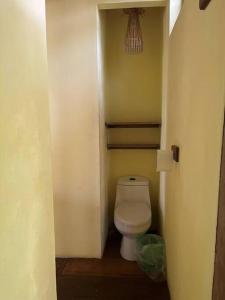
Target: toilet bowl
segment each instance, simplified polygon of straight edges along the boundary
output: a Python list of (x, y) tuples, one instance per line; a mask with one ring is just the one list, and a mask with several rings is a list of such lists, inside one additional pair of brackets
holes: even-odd
[(114, 214), (114, 221), (115, 225), (118, 230), (123, 236), (121, 244), (121, 248), (120, 252), (122, 257), (127, 260), (132, 261), (136, 261), (136, 238), (140, 235), (145, 233), (149, 228), (151, 224), (151, 208), (149, 188), (149, 182), (147, 178), (139, 176), (120, 177), (117, 184), (116, 199)]

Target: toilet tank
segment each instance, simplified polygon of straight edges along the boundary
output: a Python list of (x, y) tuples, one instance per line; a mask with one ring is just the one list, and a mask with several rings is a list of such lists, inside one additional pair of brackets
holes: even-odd
[(144, 202), (150, 205), (149, 181), (147, 178), (139, 176), (125, 176), (127, 177), (123, 177), (119, 178), (117, 185), (116, 198), (116, 206), (122, 201), (140, 202)]

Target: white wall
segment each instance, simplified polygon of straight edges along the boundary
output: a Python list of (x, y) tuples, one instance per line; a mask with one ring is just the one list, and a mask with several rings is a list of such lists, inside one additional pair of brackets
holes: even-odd
[(99, 108), (100, 144), (100, 157), (101, 161), (100, 178), (100, 187), (101, 197), (100, 195), (101, 203), (101, 247), (103, 252), (106, 241), (108, 232), (109, 223), (108, 206), (109, 208), (108, 199), (108, 184), (107, 186), (108, 176), (109, 160), (107, 148), (107, 130), (105, 126), (106, 115), (105, 100), (105, 88), (104, 90), (106, 72), (105, 67), (106, 45), (105, 34), (106, 18), (105, 11), (101, 10), (98, 13), (97, 33), (98, 35), (97, 45), (98, 55), (98, 61), (99, 97)]
[(63, 1), (47, 0), (47, 25), (50, 90), (51, 99), (50, 103), (51, 113), (52, 145), (54, 184), (55, 220), (56, 240), (56, 256), (101, 257), (100, 188), (100, 160), (99, 137), (99, 101), (97, 55), (97, 9), (95, 1), (81, 1), (67, 0)]
[[(162, 50), (163, 48), (162, 61), (162, 106), (161, 117), (162, 121), (161, 132), (161, 149), (166, 151), (167, 147), (167, 112), (168, 106), (167, 108), (168, 100), (168, 68), (169, 40), (169, 25), (170, 15), (169, 17), (170, 10), (169, 1), (167, 6), (164, 10), (163, 21), (163, 45)], [(166, 194), (166, 184), (167, 176), (166, 172), (160, 172), (160, 194), (159, 205), (160, 227), (161, 234), (164, 235), (165, 225), (165, 216)]]
[(50, 159), (48, 91), (47, 84), (47, 62), (45, 20), (45, 5), (44, 0), (1, 0), (0, 19), (0, 142), (0, 240), (1, 247), (0, 254), (0, 300), (56, 300), (55, 275), (55, 266), (52, 189), (52, 179)]
[(169, 28), (169, 32), (172, 33), (172, 31), (175, 25), (181, 10), (183, 2), (183, 0), (170, 0), (170, 17)]

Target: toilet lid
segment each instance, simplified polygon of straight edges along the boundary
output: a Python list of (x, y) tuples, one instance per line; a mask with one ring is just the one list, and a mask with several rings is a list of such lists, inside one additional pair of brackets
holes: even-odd
[(121, 221), (127, 224), (127, 225), (134, 226), (145, 224), (149, 222), (151, 218), (151, 209), (149, 205), (147, 203), (133, 202), (124, 201), (124, 202), (119, 203), (119, 204), (115, 211), (115, 217), (120, 219), (120, 221)]

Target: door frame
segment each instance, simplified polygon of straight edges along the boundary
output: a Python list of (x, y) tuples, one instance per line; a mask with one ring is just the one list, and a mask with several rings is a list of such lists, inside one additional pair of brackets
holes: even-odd
[[(218, 214), (217, 221), (216, 240), (215, 257), (214, 274), (213, 283), (212, 300), (225, 300), (225, 285), (224, 281), (225, 275), (225, 120), (224, 122), (223, 133), (222, 144), (221, 165), (220, 176), (219, 191)], [(224, 121), (225, 119), (225, 113), (224, 115)]]

